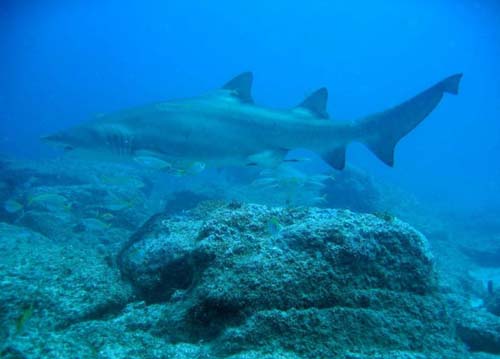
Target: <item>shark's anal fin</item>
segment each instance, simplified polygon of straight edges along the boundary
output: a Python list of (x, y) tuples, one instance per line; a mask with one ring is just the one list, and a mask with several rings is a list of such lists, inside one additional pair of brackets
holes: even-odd
[(252, 72), (245, 72), (235, 77), (224, 85), (222, 89), (230, 90), (232, 91), (232, 95), (240, 99), (241, 101), (249, 103), (253, 103), (251, 92), (253, 79), (253, 75)]
[(342, 170), (345, 168), (346, 158), (346, 147), (344, 146), (339, 146), (327, 152), (322, 154), (322, 159), (335, 169), (338, 170)]
[(328, 97), (328, 92), (326, 88), (322, 87), (314, 92), (310, 95), (297, 107), (306, 109), (316, 116), (320, 118), (326, 119), (330, 118), (326, 110)]
[(420, 94), (393, 108), (383, 112), (370, 116), (359, 121), (356, 125), (358, 128), (358, 140), (365, 144), (379, 159), (389, 166), (393, 166), (394, 162), (394, 153), (395, 147), (399, 140), (409, 133), (429, 115), (439, 103), (445, 93), (457, 94), (462, 74), (456, 74), (441, 81)]

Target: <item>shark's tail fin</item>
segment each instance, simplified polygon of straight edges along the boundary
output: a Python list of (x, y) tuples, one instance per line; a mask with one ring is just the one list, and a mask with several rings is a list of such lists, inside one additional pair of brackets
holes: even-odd
[(393, 166), (394, 162), (394, 149), (399, 140), (411, 131), (431, 113), (438, 104), (442, 98), (444, 93), (458, 94), (459, 84), (463, 74), (455, 74), (441, 81), (418, 95), (395, 107), (380, 113), (369, 116), (357, 122), (356, 126), (357, 139), (366, 145), (378, 158), (389, 166)]

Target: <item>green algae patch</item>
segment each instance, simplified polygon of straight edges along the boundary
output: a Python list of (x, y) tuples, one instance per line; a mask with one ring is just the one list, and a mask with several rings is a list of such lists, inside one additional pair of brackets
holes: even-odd
[(33, 315), (34, 311), (34, 306), (32, 302), (29, 306), (24, 307), (20, 315), (16, 320), (16, 334), (17, 334), (21, 333), (27, 323)]

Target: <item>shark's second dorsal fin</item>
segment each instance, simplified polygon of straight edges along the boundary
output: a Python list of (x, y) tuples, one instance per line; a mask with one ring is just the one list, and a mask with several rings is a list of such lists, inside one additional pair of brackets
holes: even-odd
[(308, 110), (317, 116), (324, 119), (328, 119), (329, 117), (326, 109), (328, 97), (328, 92), (326, 88), (322, 87), (314, 92), (305, 99), (298, 107), (304, 108)]
[(235, 77), (224, 85), (222, 89), (232, 90), (232, 95), (238, 98), (244, 102), (253, 103), (251, 92), (253, 77), (252, 72), (245, 72)]

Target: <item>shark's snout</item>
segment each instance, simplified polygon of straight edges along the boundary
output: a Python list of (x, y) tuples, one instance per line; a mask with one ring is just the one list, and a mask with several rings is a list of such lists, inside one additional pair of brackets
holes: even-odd
[(40, 137), (40, 140), (44, 142), (51, 143), (56, 143), (58, 142), (58, 138), (57, 134), (53, 134), (49, 135), (45, 135)]
[(74, 146), (71, 145), (68, 140), (68, 136), (63, 132), (59, 132), (53, 134), (42, 136), (41, 135), (40, 140), (51, 145), (62, 148), (65, 151), (70, 151), (74, 149)]
[(63, 134), (65, 133), (60, 132), (52, 134), (43, 136), (40, 139), (44, 142), (54, 145), (68, 144), (67, 143), (67, 136)]

